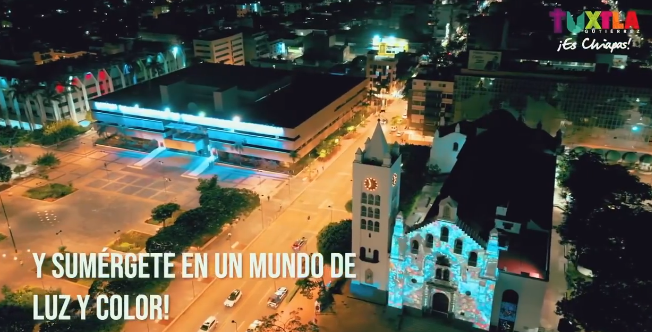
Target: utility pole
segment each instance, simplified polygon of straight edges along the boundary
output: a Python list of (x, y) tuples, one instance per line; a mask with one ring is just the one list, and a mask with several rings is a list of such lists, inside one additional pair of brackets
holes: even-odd
[(17, 254), (18, 252), (15, 240), (10, 224), (4, 203), (2, 199), (2, 195), (0, 195), (0, 203), (2, 207), (6, 221), (7, 226), (9, 230), (9, 233), (11, 238), (15, 253)]

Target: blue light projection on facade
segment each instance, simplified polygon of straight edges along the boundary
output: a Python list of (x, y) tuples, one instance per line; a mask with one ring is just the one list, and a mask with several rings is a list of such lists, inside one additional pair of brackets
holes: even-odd
[[(390, 255), (390, 269), (388, 306), (400, 309), (407, 307), (425, 311), (433, 310), (453, 313), (457, 319), (472, 322), (475, 327), (489, 331), (496, 280), (498, 276), (497, 263), (499, 250), (496, 237), (490, 237), (486, 250), (454, 223), (438, 220), (424, 225), (404, 235), (403, 217), (399, 215), (396, 220)], [(444, 294), (449, 301), (435, 303), (434, 299), (437, 294)], [(448, 229), (447, 236), (442, 235), (442, 228)]]
[(101, 102), (94, 102), (93, 109), (107, 112), (120, 113), (124, 115), (140, 116), (162, 120), (166, 120), (191, 124), (243, 131), (254, 133), (278, 136), (284, 136), (284, 129), (280, 127), (270, 126), (244, 122), (204, 117), (167, 111), (163, 111), (141, 108), (137, 106), (133, 107)]

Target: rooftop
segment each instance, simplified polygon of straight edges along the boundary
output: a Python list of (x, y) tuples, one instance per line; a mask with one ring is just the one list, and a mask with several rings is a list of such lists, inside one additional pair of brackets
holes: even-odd
[(522, 230), (521, 234), (508, 236), (508, 249), (500, 252), (498, 264), (498, 268), (506, 272), (516, 274), (527, 274), (531, 277), (547, 280), (548, 276), (548, 260), (550, 241), (550, 233), (531, 230)]
[(231, 37), (240, 33), (242, 32), (239, 30), (210, 30), (200, 34), (200, 35), (195, 38), (195, 40), (204, 41), (212, 41), (221, 39)]
[[(142, 108), (160, 110), (169, 107), (176, 112), (196, 115), (197, 110), (188, 110), (190, 103), (194, 103), (206, 116), (230, 120), (236, 116), (245, 122), (277, 126), (287, 128), (294, 128), (364, 81), (364, 78), (295, 72), (266, 68), (205, 63), (186, 68), (141, 84), (135, 85), (95, 99), (94, 101), (128, 106), (137, 105)], [(241, 91), (257, 91), (275, 84), (281, 84), (278, 89), (258, 100), (241, 101), (235, 109), (217, 112), (212, 102), (194, 99), (185, 95), (180, 102), (164, 105), (162, 100), (159, 86), (165, 86), (183, 82), (187, 84), (213, 88), (215, 92), (235, 87)], [(283, 84), (285, 80), (290, 84)]]

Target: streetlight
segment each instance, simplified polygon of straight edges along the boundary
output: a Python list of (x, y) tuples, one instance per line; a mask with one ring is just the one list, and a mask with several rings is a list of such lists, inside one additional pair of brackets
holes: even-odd
[(120, 233), (121, 230), (119, 229), (113, 232), (114, 235)]
[(6, 221), (6, 222), (9, 232), (12, 242), (16, 255), (18, 252), (14, 236), (10, 224), (4, 203), (2, 199), (2, 195), (0, 195), (0, 203), (2, 207)]
[(234, 320), (232, 320), (232, 322), (235, 326), (235, 332), (237, 332), (238, 326), (236, 321)]
[(333, 210), (332, 205), (329, 205), (328, 207), (330, 210), (330, 221), (333, 222)]
[(104, 166), (104, 168), (106, 172), (107, 180), (111, 180), (109, 178), (109, 174), (108, 165), (105, 161)]
[(191, 279), (191, 284), (193, 296), (194, 299), (196, 295), (195, 294), (194, 279)]
[(59, 235), (61, 235), (63, 231), (61, 230), (60, 230), (54, 234), (57, 235), (59, 237), (61, 246), (63, 247), (64, 245), (62, 240), (62, 236)]

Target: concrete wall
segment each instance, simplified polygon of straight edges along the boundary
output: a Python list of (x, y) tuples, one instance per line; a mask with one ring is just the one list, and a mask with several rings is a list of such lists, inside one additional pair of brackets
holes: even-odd
[[(541, 280), (503, 272), (501, 271), (495, 290), (493, 312), (499, 313), (503, 292), (507, 290), (512, 290), (519, 294), (515, 326), (515, 330), (525, 332), (529, 331), (540, 326), (542, 308), (547, 282)], [(498, 324), (499, 314), (493, 314), (491, 324), (495, 326)]]

